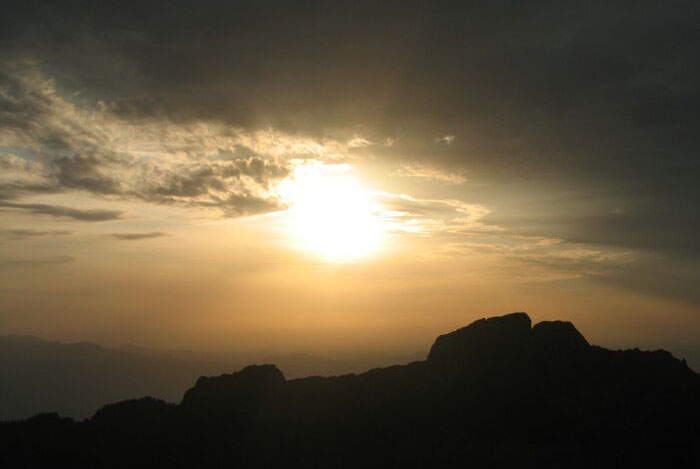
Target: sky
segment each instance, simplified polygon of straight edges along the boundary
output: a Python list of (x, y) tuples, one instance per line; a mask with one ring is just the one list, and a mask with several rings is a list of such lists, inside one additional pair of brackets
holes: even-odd
[(299, 351), (324, 354), (427, 350), (436, 336), (483, 317), (525, 310), (535, 320), (571, 320), (591, 342), (611, 347), (666, 348), (700, 366), (699, 150), (700, 4), (689, 1), (373, 2), (368, 1), (48, 2), (4, 1), (0, 7), (0, 334), (30, 334), (56, 340), (211, 350)]

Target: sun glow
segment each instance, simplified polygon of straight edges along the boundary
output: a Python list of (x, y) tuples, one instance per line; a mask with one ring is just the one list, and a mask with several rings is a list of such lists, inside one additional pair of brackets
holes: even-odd
[(284, 189), (285, 195), (290, 204), (289, 214), (289, 227), (301, 248), (319, 255), (328, 260), (337, 261), (347, 261), (364, 257), (376, 251), (380, 245), (383, 231), (380, 219), (377, 215), (378, 209), (371, 199), (371, 193), (349, 174), (349, 167), (341, 165), (333, 167), (321, 167), (301, 168), (295, 173), (294, 177)]

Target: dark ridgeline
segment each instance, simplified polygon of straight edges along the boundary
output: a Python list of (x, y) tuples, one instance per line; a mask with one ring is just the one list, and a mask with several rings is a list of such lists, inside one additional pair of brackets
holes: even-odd
[(104, 406), (89, 420), (79, 422), (44, 413), (24, 421), (2, 424), (0, 432), (0, 466), (6, 467), (145, 467), (303, 467), (699, 467), (700, 460), (700, 377), (668, 352), (614, 351), (590, 345), (570, 322), (543, 322), (533, 326), (525, 313), (480, 320), (437, 339), (425, 361), (330, 378), (313, 377), (287, 381), (274, 365), (250, 366), (236, 373), (197, 380), (178, 406), (148, 397)]
[(179, 402), (186, 391), (199, 376), (219, 374), (239, 369), (250, 363), (275, 363), (290, 378), (322, 375), (327, 376), (357, 372), (398, 362), (403, 364), (423, 358), (424, 354), (415, 354), (407, 356), (371, 355), (352, 356), (348, 359), (332, 359), (305, 354), (249, 355), (239, 352), (197, 352), (185, 350), (159, 350), (128, 346), (112, 349), (89, 343), (64, 343), (52, 342), (29, 336), (0, 336), (0, 421), (26, 419), (40, 412), (48, 411), (78, 419), (88, 418), (107, 402), (115, 402), (147, 395), (173, 402)]

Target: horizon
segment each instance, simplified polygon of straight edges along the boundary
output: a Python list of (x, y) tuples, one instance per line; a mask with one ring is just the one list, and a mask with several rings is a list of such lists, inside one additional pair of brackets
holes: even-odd
[[(635, 361), (643, 381), (662, 377), (655, 373), (679, 372), (691, 380), (700, 377), (689, 364), (663, 350), (646, 351), (638, 349), (613, 350), (591, 343), (571, 323), (564, 321), (533, 321), (525, 311), (481, 319), (436, 337), (427, 351), (404, 355), (370, 352), (331, 356), (287, 352), (278, 354), (253, 352), (174, 350), (144, 348), (130, 345), (110, 349), (90, 342), (68, 343), (46, 341), (33, 336), (0, 336), (0, 395), (0, 422), (14, 422), (30, 418), (66, 418), (86, 422), (95, 419), (110, 406), (128, 406), (136, 402), (154, 402), (158, 405), (183, 406), (189, 395), (199, 392), (206, 382), (232, 382), (257, 373), (271, 373), (283, 382), (304, 384), (328, 380), (367, 379), (378, 374), (390, 377), (398, 370), (411, 374), (412, 370), (449, 368), (458, 382), (460, 373), (486, 373), (480, 385), (487, 387), (500, 382), (498, 368), (510, 369), (511, 379), (520, 374), (513, 365), (547, 374), (562, 366), (569, 367), (574, 363), (584, 374), (601, 367), (615, 373), (630, 372)], [(229, 390), (231, 402), (237, 402), (235, 387)], [(567, 373), (559, 368), (557, 379), (561, 379)], [(579, 384), (584, 389), (588, 387), (584, 378)], [(640, 378), (622, 377), (623, 382)], [(41, 393), (40, 389), (52, 389), (51, 393)], [(663, 386), (672, 385), (677, 376)]]
[[(293, 379), (316, 375), (328, 376), (362, 372), (375, 368), (407, 363), (416, 360), (425, 360), (431, 348), (439, 337), (467, 327), (474, 322), (495, 316), (484, 316), (438, 334), (431, 339), (426, 346), (419, 349), (385, 347), (381, 348), (359, 349), (355, 348), (342, 349), (291, 347), (277, 348), (268, 344), (255, 349), (239, 348), (182, 348), (152, 347), (141, 344), (127, 343), (101, 343), (94, 341), (64, 341), (24, 334), (8, 334), (0, 335), (0, 342), (4, 339), (26, 339), (51, 345), (66, 346), (85, 345), (96, 346), (103, 350), (197, 363), (219, 364), (226, 367), (219, 370), (223, 373), (233, 372), (244, 366), (268, 361), (272, 364), (280, 365), (283, 372), (288, 359), (303, 358), (311, 360), (310, 366), (292, 372)], [(639, 349), (647, 351), (667, 350), (677, 358), (686, 361), (688, 366), (697, 372), (700, 367), (700, 356), (695, 349), (682, 348), (670, 349), (662, 344), (648, 344), (628, 346), (619, 346), (589, 341), (591, 345), (613, 350), (623, 350)], [(557, 319), (547, 319), (542, 321), (532, 320), (533, 327), (541, 322), (561, 321)], [(282, 366), (274, 360), (282, 360)], [(581, 333), (588, 341), (588, 335)]]
[(90, 342), (113, 348), (127, 343), (153, 349), (277, 354), (283, 350), (329, 357), (368, 354), (412, 354), (428, 349), (437, 336), (486, 317), (527, 310), (534, 322), (556, 319), (571, 321), (591, 343), (611, 348), (666, 349), (700, 369), (700, 248), (698, 129), (698, 6), (683, 2), (640, 2), (635, 5), (544, 2), (451, 5), (404, 2), (216, 2), (194, 6), (184, 2), (153, 2), (149, 6), (9, 1), (0, 12), (0, 335), (28, 335), (60, 342)]

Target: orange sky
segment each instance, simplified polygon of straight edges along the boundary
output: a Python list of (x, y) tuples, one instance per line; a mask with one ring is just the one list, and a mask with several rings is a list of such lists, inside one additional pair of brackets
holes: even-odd
[(0, 17), (0, 325), (0, 334), (30, 334), (57, 340), (216, 350), (279, 349), (320, 353), (425, 350), (435, 336), (476, 319), (523, 309), (536, 319), (571, 319), (592, 342), (608, 346), (665, 347), (700, 363), (700, 248), (698, 129), (697, 15), (687, 2), (662, 7), (656, 2), (641, 2), (634, 10), (617, 4), (519, 2), (504, 10), (503, 4), (464, 2), (453, 9), (438, 9), (425, 2), (402, 4), (400, 11), (385, 2), (310, 2), (304, 10), (289, 2), (240, 8), (227, 1), (205, 8), (169, 2), (166, 9), (102, 4), (31, 5)]

